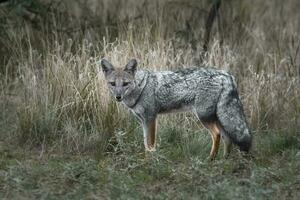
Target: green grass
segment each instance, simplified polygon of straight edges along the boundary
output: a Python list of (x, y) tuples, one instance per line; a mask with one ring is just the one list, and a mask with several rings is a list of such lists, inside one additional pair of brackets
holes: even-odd
[[(141, 130), (137, 123), (133, 123), (129, 129), (117, 132), (108, 142), (106, 150), (101, 150), (101, 156), (97, 149), (87, 151), (80, 153), (72, 152), (63, 154), (60, 149), (43, 148), (40, 146), (34, 147), (26, 145), (17, 146), (17, 142), (1, 142), (0, 149), (0, 199), (296, 199), (300, 193), (300, 148), (298, 134), (291, 135), (281, 131), (271, 131), (260, 133), (256, 133), (251, 157), (243, 157), (235, 147), (228, 159), (222, 158), (222, 147), (216, 160), (212, 162), (207, 159), (210, 150), (211, 140), (207, 131), (196, 126), (187, 129), (174, 126), (159, 128), (158, 149), (153, 153), (144, 153)], [(1, 141), (8, 141), (3, 137)]]
[[(200, 151), (206, 148), (203, 144), (209, 142), (206, 137), (198, 140), (198, 154), (180, 148), (180, 141), (164, 141), (156, 153), (146, 155), (141, 147), (141, 138), (129, 137), (124, 137), (126, 150), (119, 149), (114, 152), (109, 152), (100, 159), (90, 154), (80, 155), (64, 155), (47, 152), (41, 155), (41, 151), (37, 149), (26, 151), (18, 147), (13, 148), (7, 145), (1, 145), (0, 181), (0, 199), (118, 199), (241, 199), (296, 199), (300, 191), (300, 146), (290, 146), (280, 147), (280, 151), (273, 151), (272, 156), (266, 149), (270, 148), (267, 141), (260, 143), (254, 150), (260, 154), (253, 153), (253, 158), (246, 158), (240, 155), (235, 148), (228, 160), (219, 158), (212, 162), (205, 159), (208, 150)], [(194, 137), (185, 141), (186, 145), (195, 145)], [(171, 132), (166, 131), (162, 133), (163, 137)]]

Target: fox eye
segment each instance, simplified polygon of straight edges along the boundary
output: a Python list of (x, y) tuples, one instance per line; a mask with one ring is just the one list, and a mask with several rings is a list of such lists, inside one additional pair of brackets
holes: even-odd
[(123, 86), (125, 86), (129, 85), (129, 82), (123, 82)]
[(115, 82), (110, 82), (108, 83), (112, 86), (115, 86)]

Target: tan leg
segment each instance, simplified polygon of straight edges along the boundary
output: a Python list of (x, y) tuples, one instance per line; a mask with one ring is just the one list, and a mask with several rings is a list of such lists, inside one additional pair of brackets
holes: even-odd
[(152, 119), (154, 120), (148, 120), (148, 122), (143, 124), (144, 134), (144, 144), (146, 151), (155, 151), (156, 139), (156, 119)]
[(212, 141), (212, 146), (209, 159), (212, 160), (216, 157), (219, 147), (220, 141), (220, 131), (219, 127), (218, 127), (216, 122), (202, 122), (204, 126), (208, 129), (211, 135)]

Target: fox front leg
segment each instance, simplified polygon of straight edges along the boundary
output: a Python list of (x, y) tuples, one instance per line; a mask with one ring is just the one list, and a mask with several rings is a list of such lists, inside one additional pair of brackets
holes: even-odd
[(156, 117), (154, 117), (149, 119), (143, 120), (142, 124), (143, 130), (144, 144), (146, 151), (152, 151), (150, 152), (157, 150), (155, 149), (156, 141)]
[(132, 112), (137, 118), (141, 125), (143, 129), (143, 134), (145, 150), (148, 151), (152, 152), (155, 151), (156, 139), (156, 121), (157, 115), (149, 115), (149, 113), (156, 113), (154, 112), (150, 112), (150, 110), (146, 110), (145, 108), (141, 106), (139, 107), (137, 106)]

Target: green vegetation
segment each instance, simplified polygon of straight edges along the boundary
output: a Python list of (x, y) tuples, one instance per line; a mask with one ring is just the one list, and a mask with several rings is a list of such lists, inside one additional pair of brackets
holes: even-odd
[[(45, 3), (47, 1), (27, 0), (0, 3), (0, 199), (298, 199), (300, 192), (300, 60), (299, 52), (300, 36), (300, 17), (298, 0), (250, 1), (222, 1), (219, 14), (212, 29), (208, 51), (204, 54), (202, 50), (205, 20), (212, 1), (179, 0), (145, 1), (130, 0), (126, 1), (115, 0), (93, 1), (68, 1)], [(112, 101), (107, 90), (98, 62), (103, 56), (121, 68), (132, 57), (137, 58), (140, 68), (155, 70), (175, 69), (198, 65), (209, 65), (228, 70), (235, 75), (247, 117), (253, 131), (254, 141), (251, 156), (243, 156), (235, 148), (228, 159), (222, 159), (222, 147), (216, 160), (212, 162), (207, 160), (211, 145), (211, 138), (191, 113), (161, 116), (159, 120), (157, 153), (144, 153), (142, 131), (134, 117), (120, 105)]]

